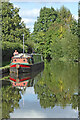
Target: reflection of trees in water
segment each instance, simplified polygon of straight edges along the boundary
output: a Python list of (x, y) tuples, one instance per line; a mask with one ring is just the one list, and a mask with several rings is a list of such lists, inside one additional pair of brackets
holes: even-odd
[(78, 107), (79, 113), (78, 116), (80, 120), (80, 92), (79, 94), (78, 103)]
[[(78, 98), (78, 110), (79, 110), (78, 118), (80, 119), (80, 62), (78, 62), (78, 95), (79, 95), (79, 98)], [(80, 58), (79, 59), (80, 60)], [(80, 54), (79, 54), (80, 55)], [(80, 57), (80, 56), (79, 57)]]
[(10, 113), (14, 111), (14, 108), (18, 108), (19, 106), (19, 100), (21, 99), (20, 90), (19, 89), (14, 87), (13, 89), (11, 84), (10, 86), (2, 87), (2, 118), (10, 118), (9, 112)]
[(18, 89), (21, 87), (12, 87), (11, 83), (8, 81), (3, 81), (2, 94), (2, 118), (7, 118), (5, 119), (10, 118), (10, 115), (9, 114), (13, 112), (16, 107), (16, 109), (19, 108), (19, 100), (22, 98), (21, 95), (25, 95), (24, 94), (26, 90), (26, 87), (31, 87), (33, 86), (33, 83), (34, 79), (30, 79), (28, 82), (28, 85), (25, 87), (22, 87), (22, 89)]
[[(2, 93), (1, 93), (1, 88), (0, 88), (0, 120), (2, 119)], [(0, 82), (1, 83), (1, 82)], [(0, 86), (1, 87), (1, 86)]]
[(78, 85), (77, 72), (78, 72), (77, 69), (77, 64), (71, 64), (73, 63), (69, 64), (71, 63), (66, 64), (55, 62), (56, 63), (51, 62), (53, 63), (47, 63), (43, 73), (43, 75), (41, 79), (38, 79), (40, 80), (36, 82), (34, 87), (35, 91), (38, 95), (38, 99), (40, 99), (40, 103), (43, 108), (47, 108), (49, 107), (53, 108), (55, 105), (59, 105), (63, 107), (63, 109), (66, 105), (71, 104), (73, 109), (77, 109), (78, 105), (78, 95), (77, 95), (73, 93), (77, 92)]

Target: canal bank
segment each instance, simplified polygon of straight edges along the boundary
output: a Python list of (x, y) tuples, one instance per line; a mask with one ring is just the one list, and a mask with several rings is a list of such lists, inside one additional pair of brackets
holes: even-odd
[(8, 73), (9, 71), (10, 66), (7, 66), (0, 68), (0, 75), (5, 74), (3, 73)]

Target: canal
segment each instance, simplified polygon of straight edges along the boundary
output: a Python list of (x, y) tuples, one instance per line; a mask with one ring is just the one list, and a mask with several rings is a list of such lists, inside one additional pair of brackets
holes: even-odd
[[(5, 77), (7, 79), (3, 79), (2, 82), (2, 117), (5, 118), (78, 118), (80, 113), (79, 110), (79, 105), (78, 86), (78, 63), (71, 63), (69, 62), (65, 63), (56, 61), (53, 61), (49, 62), (45, 62), (45, 65), (44, 70), (40, 71), (42, 72), (38, 72), (34, 75), (35, 74), (21, 74), (18, 76), (11, 74)], [(13, 79), (24, 79), (23, 83), (15, 83), (10, 81)]]

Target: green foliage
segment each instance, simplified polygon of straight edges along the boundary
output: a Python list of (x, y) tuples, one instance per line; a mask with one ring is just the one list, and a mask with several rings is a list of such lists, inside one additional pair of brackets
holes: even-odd
[[(70, 60), (78, 59), (78, 36), (73, 34), (72, 33), (68, 26), (66, 25), (61, 25), (61, 26), (58, 24), (54, 25), (56, 26), (53, 25), (51, 29), (50, 27), (51, 31), (50, 29), (50, 34), (52, 30), (53, 31), (55, 32), (52, 32), (52, 38), (51, 39), (53, 40), (53, 44), (51, 46), (52, 52), (52, 56), (55, 58), (61, 59), (64, 58), (67, 60), (71, 59)], [(57, 29), (59, 30), (56, 30)]]
[(25, 36), (25, 39), (26, 41), (28, 36), (29, 38), (29, 30), (27, 29), (26, 28), (24, 23), (22, 21), (21, 23), (21, 18), (18, 13), (19, 12), (19, 8), (14, 7), (16, 8), (14, 8), (12, 3), (8, 2), (3, 2), (2, 5), (2, 37), (3, 37), (2, 41), (18, 42), (22, 42), (23, 38), (22, 40), (23, 36), (23, 32)]
[[(78, 49), (80, 54), (80, 3), (79, 1), (78, 8), (78, 14), (79, 18), (78, 21), (78, 38), (79, 36), (78, 42), (78, 47), (79, 45)], [(79, 53), (78, 59), (80, 60), (80, 55)]]
[(71, 13), (70, 10), (69, 10), (63, 6), (59, 9), (61, 10), (54, 10), (54, 8), (47, 8), (45, 7), (41, 8), (40, 12), (40, 16), (37, 18), (37, 22), (35, 22), (34, 26), (34, 30), (30, 37), (30, 38), (35, 44), (34, 43), (35, 49), (35, 51), (39, 53), (43, 54), (44, 58), (48, 58), (49, 60), (49, 58), (60, 59), (60, 60), (65, 59), (65, 60), (69, 59), (73, 60), (74, 59), (78, 59), (78, 35), (77, 37), (78, 33), (78, 29), (77, 25), (78, 27), (77, 21), (73, 18)]
[(40, 13), (40, 17), (37, 18), (37, 22), (35, 22), (34, 27), (34, 32), (38, 32), (42, 30), (42, 31), (46, 32), (50, 25), (56, 20), (57, 16), (57, 14), (54, 8), (50, 8), (52, 9), (44, 7), (42, 9), (41, 7)]
[(78, 36), (74, 35), (71, 33), (67, 31), (66, 31), (64, 35), (64, 38), (61, 39), (62, 50), (64, 55), (64, 59), (65, 58), (68, 60), (73, 60), (78, 59)]

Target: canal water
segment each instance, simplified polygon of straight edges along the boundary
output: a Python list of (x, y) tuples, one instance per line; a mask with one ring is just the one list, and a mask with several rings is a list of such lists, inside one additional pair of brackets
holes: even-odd
[[(79, 107), (78, 84), (78, 64), (76, 63), (71, 63), (67, 62), (67, 63), (51, 61), (52, 62), (45, 62), (45, 66), (43, 71), (39, 72), (38, 71), (35, 75), (33, 74), (20, 74), (19, 76), (13, 75), (12, 74), (4, 79), (3, 78), (2, 85), (2, 117), (5, 118), (78, 118), (80, 113), (79, 111)], [(11, 79), (24, 79), (23, 83), (17, 83), (11, 82)]]

